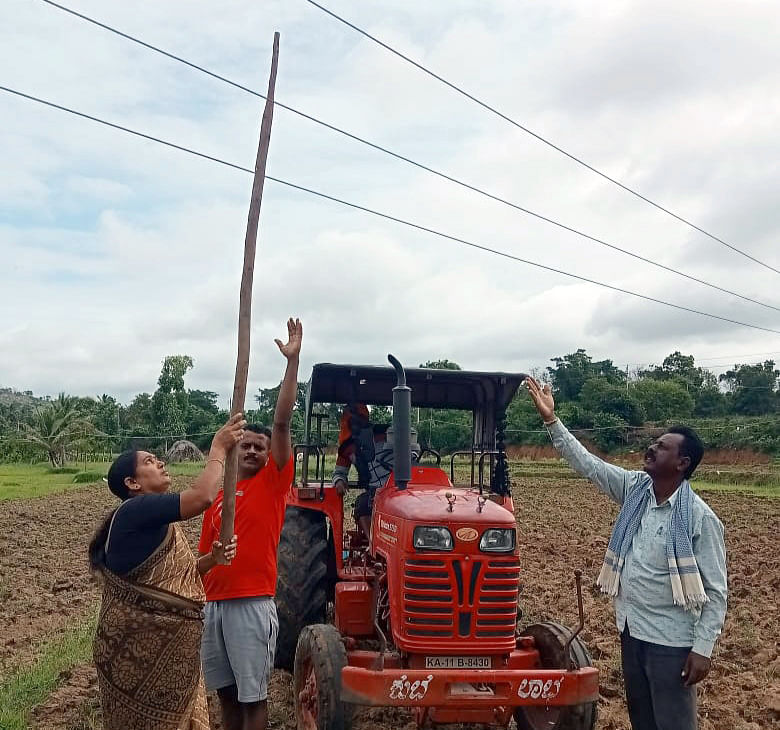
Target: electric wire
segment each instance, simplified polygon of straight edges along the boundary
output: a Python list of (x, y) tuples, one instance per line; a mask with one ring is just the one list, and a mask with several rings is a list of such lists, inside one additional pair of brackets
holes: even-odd
[[(395, 222), (468, 247), (608, 289), (676, 309), (737, 325), (780, 335), (780, 330), (747, 323), (656, 298), (527, 259), (487, 246), (480, 244), (386, 213), (266, 174), (266, 179), (287, 187)], [(0, 90), (37, 103), (125, 132), (234, 169), (254, 175), (253, 170), (192, 149), (67, 107), (0, 85)]]
[[(780, 307), (769, 304), (691, 275), (623, 248), (525, 207), (392, 150), (274, 99), (275, 106), (350, 139), (478, 194), (597, 244), (702, 285), (772, 310), (780, 311)], [(208, 76), (261, 99), (267, 99), (266, 95), (197, 64), (86, 15), (51, 0), (42, 0), (42, 2), (139, 45), (185, 65)]]
[(780, 270), (764, 262), (697, 225), (691, 221), (665, 207), (586, 162), (581, 158), (566, 150), (485, 102), (369, 33), (360, 27), (313, 0), (305, 0), (307, 2), (423, 72), (473, 102), (592, 172), (641, 200), (737, 253), (774, 272), (780, 274)]
[(757, 329), (775, 334), (780, 334), (780, 330), (773, 329), (746, 323), (670, 302), (619, 287), (520, 257), (515, 255), (442, 232), (435, 229), (326, 194), (309, 188), (276, 178), (265, 176), (270, 180), (307, 193), (422, 231), (469, 247), (552, 272), (642, 299), (692, 313), (751, 328)]
[(742, 358), (746, 358), (770, 355), (780, 355), (780, 351), (768, 351), (770, 352), (751, 353), (739, 355), (731, 355), (713, 356), (698, 358), (697, 361), (707, 361), (719, 359), (726, 359), (728, 360), (733, 359), (737, 361)]

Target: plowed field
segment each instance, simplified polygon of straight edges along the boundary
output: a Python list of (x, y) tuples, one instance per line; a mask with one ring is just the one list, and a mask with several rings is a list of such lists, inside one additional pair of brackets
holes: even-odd
[[(780, 612), (777, 605), (780, 594), (780, 501), (728, 493), (703, 494), (726, 525), (731, 597), (727, 621), (715, 654), (712, 673), (699, 689), (702, 730), (757, 730), (780, 724)], [(629, 728), (622, 693), (618, 640), (611, 604), (591, 586), (600, 565), (617, 509), (583, 480), (546, 479), (526, 480), (515, 488), (523, 566), (521, 602), (526, 622), (550, 618), (572, 625), (577, 622), (572, 570), (582, 568), (585, 582), (586, 627), (584, 636), (602, 676), (598, 727), (607, 730)], [(0, 502), (0, 678), (14, 667), (32, 660), (39, 643), (88, 613), (99, 599), (99, 588), (87, 572), (86, 545), (95, 526), (112, 503), (103, 485), (33, 500)], [(35, 726), (49, 730), (100, 728), (94, 672), (87, 664), (62, 677), (62, 684), (35, 712)], [(270, 696), (272, 728), (294, 728), (289, 674), (276, 672)], [(356, 730), (413, 728), (408, 714), (400, 710), (362, 711), (355, 723)], [(193, 523), (189, 530), (193, 537), (199, 526)]]

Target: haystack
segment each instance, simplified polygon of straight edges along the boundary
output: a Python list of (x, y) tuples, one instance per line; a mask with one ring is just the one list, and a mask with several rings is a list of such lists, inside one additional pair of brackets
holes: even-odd
[(165, 459), (167, 463), (173, 463), (199, 461), (203, 461), (204, 455), (196, 445), (190, 441), (186, 440), (177, 440), (171, 447), (166, 454)]

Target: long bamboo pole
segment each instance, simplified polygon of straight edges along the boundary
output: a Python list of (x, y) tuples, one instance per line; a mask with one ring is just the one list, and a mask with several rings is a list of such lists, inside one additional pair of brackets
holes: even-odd
[[(249, 365), (252, 289), (258, 225), (272, 124), (279, 48), (279, 33), (275, 31), (267, 98), (262, 119), (244, 247), (244, 257), (240, 293), (238, 325), (238, 350), (231, 409), (231, 416), (244, 410)], [(223, 486), (223, 500), (220, 539), (224, 545), (231, 539), (234, 532), (235, 510), (235, 496), (238, 466), (238, 449), (234, 448), (227, 458)]]

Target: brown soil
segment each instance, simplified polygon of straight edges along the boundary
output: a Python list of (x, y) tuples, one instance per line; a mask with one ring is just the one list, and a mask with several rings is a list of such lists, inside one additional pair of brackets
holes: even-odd
[[(699, 689), (701, 730), (754, 730), (780, 725), (780, 614), (777, 597), (780, 591), (780, 553), (776, 547), (780, 522), (780, 501), (723, 493), (703, 495), (726, 525), (731, 593), (727, 622), (713, 658), (713, 671)], [(86, 568), (85, 550), (91, 532), (113, 501), (98, 487), (33, 500), (0, 503), (0, 675), (32, 658), (39, 642), (88, 612), (100, 595)], [(577, 621), (572, 571), (581, 568), (586, 586), (593, 585), (617, 509), (583, 481), (546, 479), (525, 482), (516, 489), (524, 571), (521, 601), (526, 623), (551, 618), (573, 626)], [(622, 695), (619, 648), (612, 608), (606, 598), (590, 586), (585, 592), (586, 626), (584, 636), (601, 674), (598, 729), (621, 730), (629, 728)], [(35, 726), (46, 730), (88, 730), (100, 728), (94, 671), (88, 666), (76, 668), (62, 678), (62, 684), (34, 714)], [(273, 678), (270, 694), (271, 727), (281, 730), (294, 729), (290, 675), (278, 671)], [(404, 730), (414, 727), (407, 712), (382, 709), (362, 711), (354, 725), (355, 730)], [(215, 713), (213, 728), (221, 728)]]
[(99, 598), (99, 591), (87, 568), (87, 545), (100, 517), (113, 503), (105, 488), (87, 487), (86, 489), (30, 500), (0, 502), (0, 637), (0, 677), (12, 667), (28, 662), (41, 640), (54, 635), (75, 618), (85, 615)]

